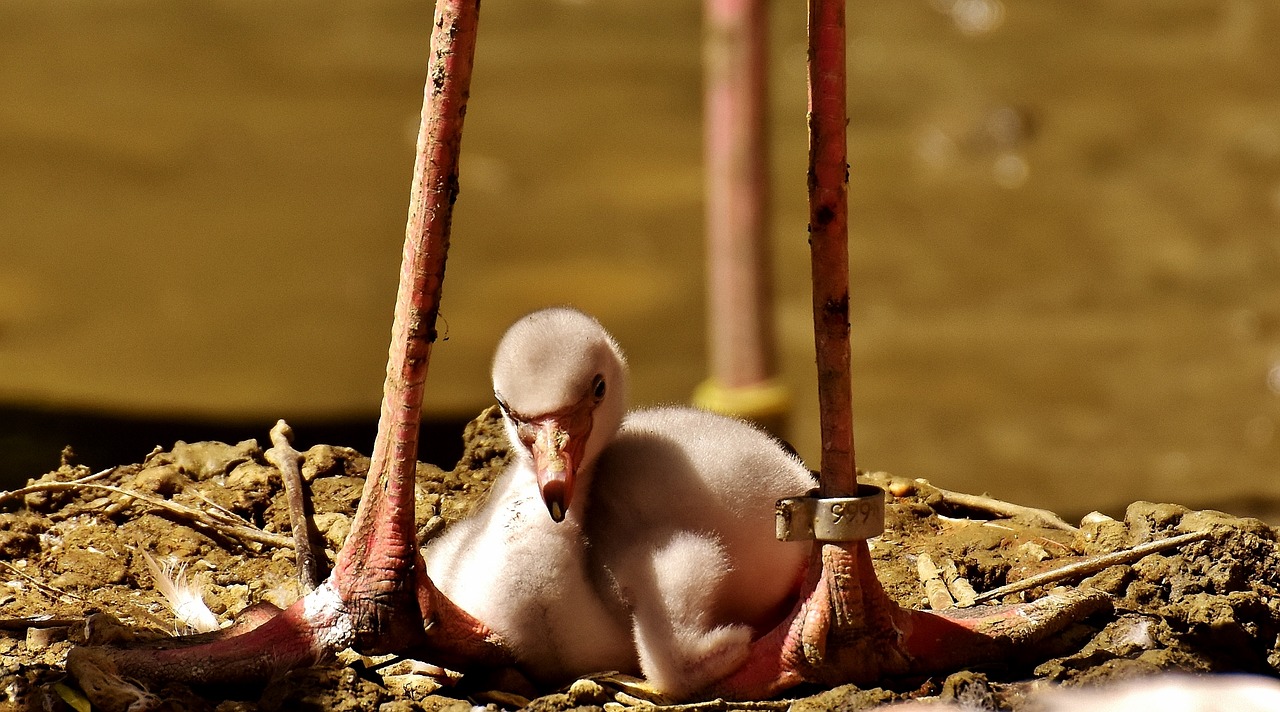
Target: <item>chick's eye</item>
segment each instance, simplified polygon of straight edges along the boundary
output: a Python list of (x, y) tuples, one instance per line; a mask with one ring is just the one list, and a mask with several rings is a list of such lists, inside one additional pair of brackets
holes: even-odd
[(604, 397), (606, 390), (606, 385), (603, 376), (598, 375), (594, 377), (593, 386), (593, 395), (598, 401)]

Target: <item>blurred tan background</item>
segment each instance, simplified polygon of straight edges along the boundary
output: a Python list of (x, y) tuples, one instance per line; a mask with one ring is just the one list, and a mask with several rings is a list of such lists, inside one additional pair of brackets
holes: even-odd
[[(1280, 4), (1259, 0), (1044, 0), (867, 0), (848, 3), (855, 416), (859, 465), (1077, 514), (1145, 498), (1268, 513), (1280, 496), (1280, 172)], [(128, 0), (8, 0), (0, 5), (0, 453), (19, 480), (56, 465), (61, 442), (115, 441), (140, 458), (152, 444), (262, 431), (280, 415), (303, 422), (302, 444), (334, 438), (367, 448), (380, 394), (431, 16), (427, 0), (371, 0), (361, 3)], [(694, 0), (488, 0), (484, 5), (441, 325), (425, 407), (440, 424), (456, 424), (489, 403), (488, 357), (501, 331), (524, 311), (569, 302), (597, 315), (630, 352), (637, 403), (684, 401), (704, 375), (699, 4)], [(788, 437), (816, 466), (817, 444), (806, 245), (803, 2), (772, 4), (772, 139), (777, 307), (782, 369), (796, 401)]]

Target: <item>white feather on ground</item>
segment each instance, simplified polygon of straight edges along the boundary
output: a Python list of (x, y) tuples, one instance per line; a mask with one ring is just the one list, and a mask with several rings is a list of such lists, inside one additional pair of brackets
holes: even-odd
[(178, 621), (186, 630), (181, 632), (205, 633), (220, 630), (220, 624), (217, 617), (204, 602), (198, 589), (186, 579), (185, 565), (170, 561), (161, 566), (146, 550), (141, 550), (144, 560), (155, 581), (156, 588), (165, 598)]

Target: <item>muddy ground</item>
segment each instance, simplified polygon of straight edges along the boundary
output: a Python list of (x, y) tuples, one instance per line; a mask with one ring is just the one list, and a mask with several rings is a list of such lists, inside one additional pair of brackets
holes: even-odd
[[(1276, 529), (1261, 521), (1166, 504), (1133, 503), (1122, 520), (1090, 516), (1077, 531), (1050, 528), (1028, 514), (1005, 518), (952, 504), (946, 494), (926, 482), (876, 473), (867, 478), (890, 489), (886, 532), (872, 546), (877, 572), (890, 595), (906, 607), (929, 605), (918, 562), (925, 553), (943, 570), (950, 566), (979, 593), (1084, 556), (1112, 552), (1176, 534), (1206, 531), (1206, 539), (1065, 582), (1102, 590), (1114, 596), (1114, 611), (1083, 620), (1044, 644), (1034, 655), (945, 677), (886, 681), (882, 689), (795, 690), (794, 710), (863, 709), (894, 700), (916, 698), (960, 699), (985, 709), (1024, 709), (1026, 693), (1048, 683), (1085, 684), (1163, 670), (1280, 672), (1280, 553)], [(223, 623), (259, 599), (285, 606), (298, 596), (292, 550), (273, 540), (290, 531), (280, 476), (254, 441), (238, 443), (180, 443), (94, 477), (68, 450), (62, 467), (0, 497), (0, 709), (83, 710), (83, 699), (62, 668), (67, 651), (85, 636), (85, 616), (103, 611), (147, 635), (169, 635), (181, 628), (154, 585), (143, 551), (163, 564), (182, 566)], [(293, 672), (264, 689), (208, 691), (171, 685), (155, 691), (175, 710), (470, 710), (474, 705), (545, 710), (641, 703), (615, 682), (586, 683), (531, 699), (467, 682), (446, 688), (413, 674), (414, 662), (349, 655), (330, 665)], [(417, 472), (419, 537), (432, 537), (476, 506), (507, 459), (506, 445), (492, 409), (467, 428), (465, 455), (451, 472), (422, 464)], [(330, 561), (345, 536), (358, 501), (369, 459), (350, 449), (321, 445), (306, 450), (303, 469), (317, 528), (327, 542)], [(261, 534), (234, 533), (226, 526), (202, 526), (170, 506), (176, 504), (239, 518)], [(1044, 587), (1005, 597), (1006, 601), (1035, 598)], [(60, 488), (49, 484), (74, 480), (81, 484)]]

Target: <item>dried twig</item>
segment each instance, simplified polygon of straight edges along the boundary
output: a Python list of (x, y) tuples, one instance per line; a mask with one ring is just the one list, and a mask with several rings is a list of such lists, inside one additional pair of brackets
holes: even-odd
[(963, 608), (973, 605), (977, 594), (968, 580), (960, 575), (954, 561), (946, 558), (941, 565), (941, 575), (950, 593), (953, 597), (957, 607)]
[(279, 420), (269, 433), (273, 446), (264, 453), (264, 458), (279, 470), (284, 484), (295, 550), (297, 575), (304, 594), (313, 590), (323, 581), (320, 562), (312, 545), (311, 527), (299, 464), (302, 456), (291, 444), (293, 432), (284, 420)]
[(934, 561), (929, 553), (920, 553), (917, 558), (917, 571), (924, 588), (931, 610), (945, 610), (955, 607), (955, 602)]
[(0, 561), (0, 566), (12, 573), (24, 579), (32, 585), (38, 590), (54, 598), (65, 597), (76, 601), (87, 602), (87, 600), (79, 596), (57, 588), (45, 583), (16, 567), (4, 561)]
[[(38, 483), (11, 491), (0, 491), (0, 504), (12, 499), (24, 498), (28, 494), (49, 490), (43, 486), (50, 483)], [(116, 471), (119, 467), (111, 467), (78, 479), (61, 482), (56, 484), (69, 485), (84, 484), (108, 476)]]
[(39, 483), (16, 491), (26, 493), (46, 491), (63, 491), (85, 489), (96, 489), (115, 493), (147, 504), (175, 515), (194, 524), (246, 542), (250, 541), (281, 548), (292, 548), (294, 544), (292, 538), (270, 533), (238, 522), (221, 515), (217, 515), (169, 500), (160, 499), (114, 486), (81, 481)]
[(120, 469), (120, 466), (113, 466), (88, 475), (75, 481), (83, 483), (93, 481), (107, 477), (113, 474)]
[(85, 618), (57, 618), (45, 615), (0, 619), (0, 630), (13, 631), (21, 631), (33, 628), (53, 628), (79, 626), (85, 623)]
[(250, 526), (249, 521), (242, 516), (235, 513), (207, 497), (202, 493), (198, 491), (193, 491), (190, 493), (202, 502), (226, 517), (227, 521), (230, 521), (242, 524), (246, 526)]
[(1025, 517), (1038, 522), (1049, 528), (1054, 528), (1070, 532), (1077, 532), (1078, 528), (1061, 519), (1058, 515), (1048, 510), (1010, 503), (984, 495), (975, 495), (957, 492), (937, 487), (933, 487), (945, 503), (957, 507), (961, 507), (1004, 517)]
[(1170, 537), (1150, 542), (1117, 552), (1089, 557), (1050, 571), (1027, 578), (977, 595), (973, 602), (978, 603), (1037, 587), (1095, 573), (1114, 565), (1132, 563), (1148, 555), (1193, 542), (1206, 540), (1212, 536), (1209, 532), (1199, 531)]

